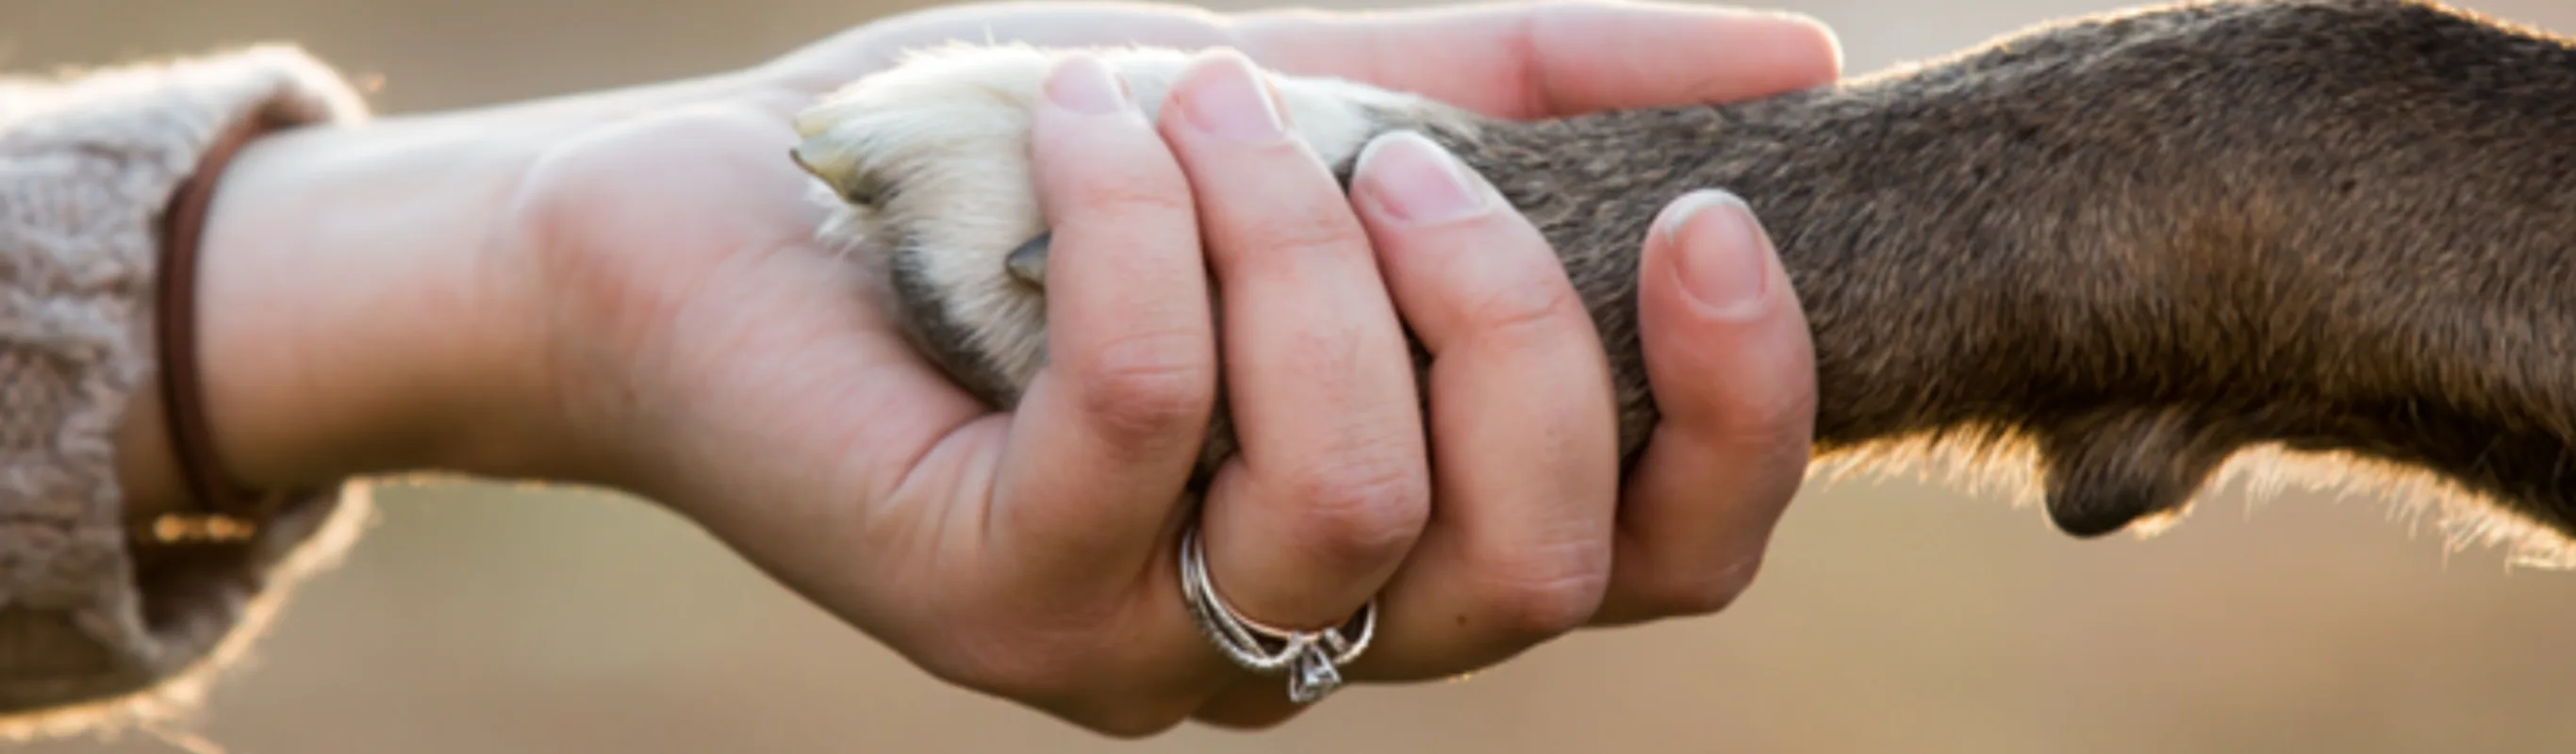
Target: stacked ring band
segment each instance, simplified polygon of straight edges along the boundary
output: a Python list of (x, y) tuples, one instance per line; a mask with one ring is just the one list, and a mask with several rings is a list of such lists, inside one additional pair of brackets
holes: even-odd
[(1341, 626), (1311, 632), (1276, 628), (1243, 617), (1219, 596), (1208, 573), (1198, 528), (1195, 523), (1183, 532), (1181, 541), (1180, 580), (1185, 601), (1203, 633), (1235, 664), (1256, 673), (1267, 675), (1288, 671), (1288, 697), (1296, 704), (1313, 704), (1343, 685), (1340, 669), (1368, 649), (1376, 628), (1377, 602), (1373, 599)]

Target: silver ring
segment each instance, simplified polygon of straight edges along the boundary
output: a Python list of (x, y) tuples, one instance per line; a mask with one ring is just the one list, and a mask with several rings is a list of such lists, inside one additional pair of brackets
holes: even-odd
[(1317, 702), (1343, 685), (1340, 668), (1364, 653), (1373, 638), (1377, 620), (1377, 601), (1373, 598), (1341, 626), (1315, 631), (1295, 631), (1265, 625), (1242, 616), (1221, 598), (1209, 577), (1197, 524), (1190, 524), (1181, 535), (1180, 578), (1183, 596), (1201, 630), (1234, 664), (1264, 676), (1288, 670), (1288, 699), (1300, 705)]

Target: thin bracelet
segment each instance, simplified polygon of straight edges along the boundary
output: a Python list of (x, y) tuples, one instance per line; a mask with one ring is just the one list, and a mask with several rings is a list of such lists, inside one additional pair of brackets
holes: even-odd
[(175, 188), (163, 221), (155, 317), (162, 402), (173, 455), (187, 492), (198, 505), (198, 516), (164, 516), (153, 522), (147, 535), (160, 541), (193, 540), (236, 541), (247, 538), (280, 506), (282, 495), (254, 493), (225, 476), (204, 409), (197, 359), (196, 304), (197, 270), (204, 226), (223, 173), (239, 150), (256, 138), (293, 125), (281, 110), (271, 106), (235, 124), (222, 134), (200, 160), (196, 170)]

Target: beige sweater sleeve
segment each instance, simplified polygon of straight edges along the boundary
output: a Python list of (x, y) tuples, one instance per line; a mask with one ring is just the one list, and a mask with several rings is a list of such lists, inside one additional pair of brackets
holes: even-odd
[(316, 568), (354, 537), (365, 506), (357, 494), (341, 492), (297, 503), (243, 543), (173, 547), (130, 535), (120, 504), (113, 436), (138, 392), (154, 388), (152, 313), (160, 215), (171, 194), (224, 129), (264, 108), (276, 108), (305, 123), (351, 122), (366, 116), (358, 96), (335, 74), (293, 48), (259, 48), (218, 56), (34, 78), (0, 78), (0, 736), (61, 733), (155, 717), (193, 705), (210, 675), (244, 648), (298, 577)]

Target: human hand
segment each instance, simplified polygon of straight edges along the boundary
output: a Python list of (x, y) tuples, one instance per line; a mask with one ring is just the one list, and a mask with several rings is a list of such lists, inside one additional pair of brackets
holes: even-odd
[[(1066, 400), (996, 416), (952, 385), (897, 337), (862, 266), (814, 249), (803, 177), (783, 157), (787, 117), (820, 92), (882, 65), (894, 48), (945, 38), (1240, 48), (1279, 70), (1343, 75), (1515, 117), (1732, 98), (1818, 83), (1832, 75), (1831, 47), (1812, 26), (1631, 6), (1546, 6), (1409, 13), (1371, 21), (1298, 14), (1225, 18), (1159, 9), (974, 6), (878, 23), (754, 69), (698, 81), (275, 138), (238, 161), (209, 232), (207, 347), (207, 380), (217, 439), (237, 477), (268, 487), (352, 473), (429, 469), (613, 485), (663, 502), (700, 523), (779, 579), (945, 678), (1032, 704), (1098, 730), (1141, 734), (1192, 716), (1247, 724), (1280, 719), (1276, 683), (1235, 677), (1188, 627), (1170, 574), (1180, 486), (1215, 377), (1211, 333), (1187, 331), (1193, 296), (1176, 293), (1163, 311), (1101, 310), (1096, 339), (1056, 353)], [(1226, 584), (1347, 585), (1351, 607), (1412, 552), (1388, 588), (1391, 621), (1405, 582), (1443, 585), (1531, 569), (1457, 521), (1565, 527), (1567, 579), (1515, 579), (1461, 612), (1502, 639), (1411, 639), (1392, 621), (1369, 673), (1405, 678), (1497, 658), (1591, 616), (1621, 621), (1715, 608), (1740, 588), (1804, 460), (1804, 331), (1781, 284), (1751, 316), (1697, 314), (1662, 276), (1675, 250), (1649, 251), (1646, 326), (1666, 421), (1619, 504), (1599, 453), (1491, 478), (1543, 478), (1574, 492), (1495, 503), (1459, 475), (1529, 458), (1530, 449), (1452, 443), (1435, 400), (1432, 447), (1422, 448), (1404, 354), (1388, 349), (1390, 306), (1436, 319), (1441, 300), (1531, 281), (1418, 275), (1406, 238), (1438, 257), (1438, 236), (1509, 238), (1510, 212), (1407, 233), (1361, 201), (1370, 250), (1328, 257), (1337, 280), (1375, 277), (1363, 262), (1382, 255), (1397, 301), (1357, 304), (1350, 330), (1291, 316), (1226, 326), (1317, 336), (1378, 353), (1346, 364), (1348, 377), (1377, 387), (1359, 396), (1235, 396), (1314, 420), (1309, 430), (1247, 433), (1247, 445), (1280, 451), (1269, 511), (1321, 523), (1265, 533), (1262, 548), (1324, 565), (1284, 564), (1278, 581), (1225, 571)], [(1095, 224), (1159, 232), (1257, 215), (1168, 180), (1126, 212), (1162, 207), (1160, 224), (1092, 206)], [(1562, 379), (1575, 388), (1540, 412), (1516, 401), (1513, 421), (1583, 423), (1583, 370), (1538, 374), (1497, 366), (1488, 385), (1431, 389), (1489, 402)], [(391, 205), (413, 234), (348, 223), (352, 238), (312, 232), (309, 216), (378, 217)], [(1280, 301), (1316, 294), (1315, 280), (1243, 276), (1228, 287), (1275, 288)], [(1097, 265), (1184, 264), (1165, 242)], [(1564, 331), (1495, 358), (1578, 353)], [(1431, 75), (1387, 62), (1395, 44), (1449, 64)], [(1699, 214), (1676, 239), (1716, 238), (1730, 215)], [(1698, 79), (1645, 75), (1648, 66), (1745, 74)], [(1694, 260), (1744, 246), (1691, 240)], [(1744, 371), (1745, 348), (1758, 348), (1752, 380), (1706, 379)], [(1083, 160), (1071, 154), (1060, 177), (1079, 186)], [(1422, 459), (1442, 459), (1436, 486)]]

